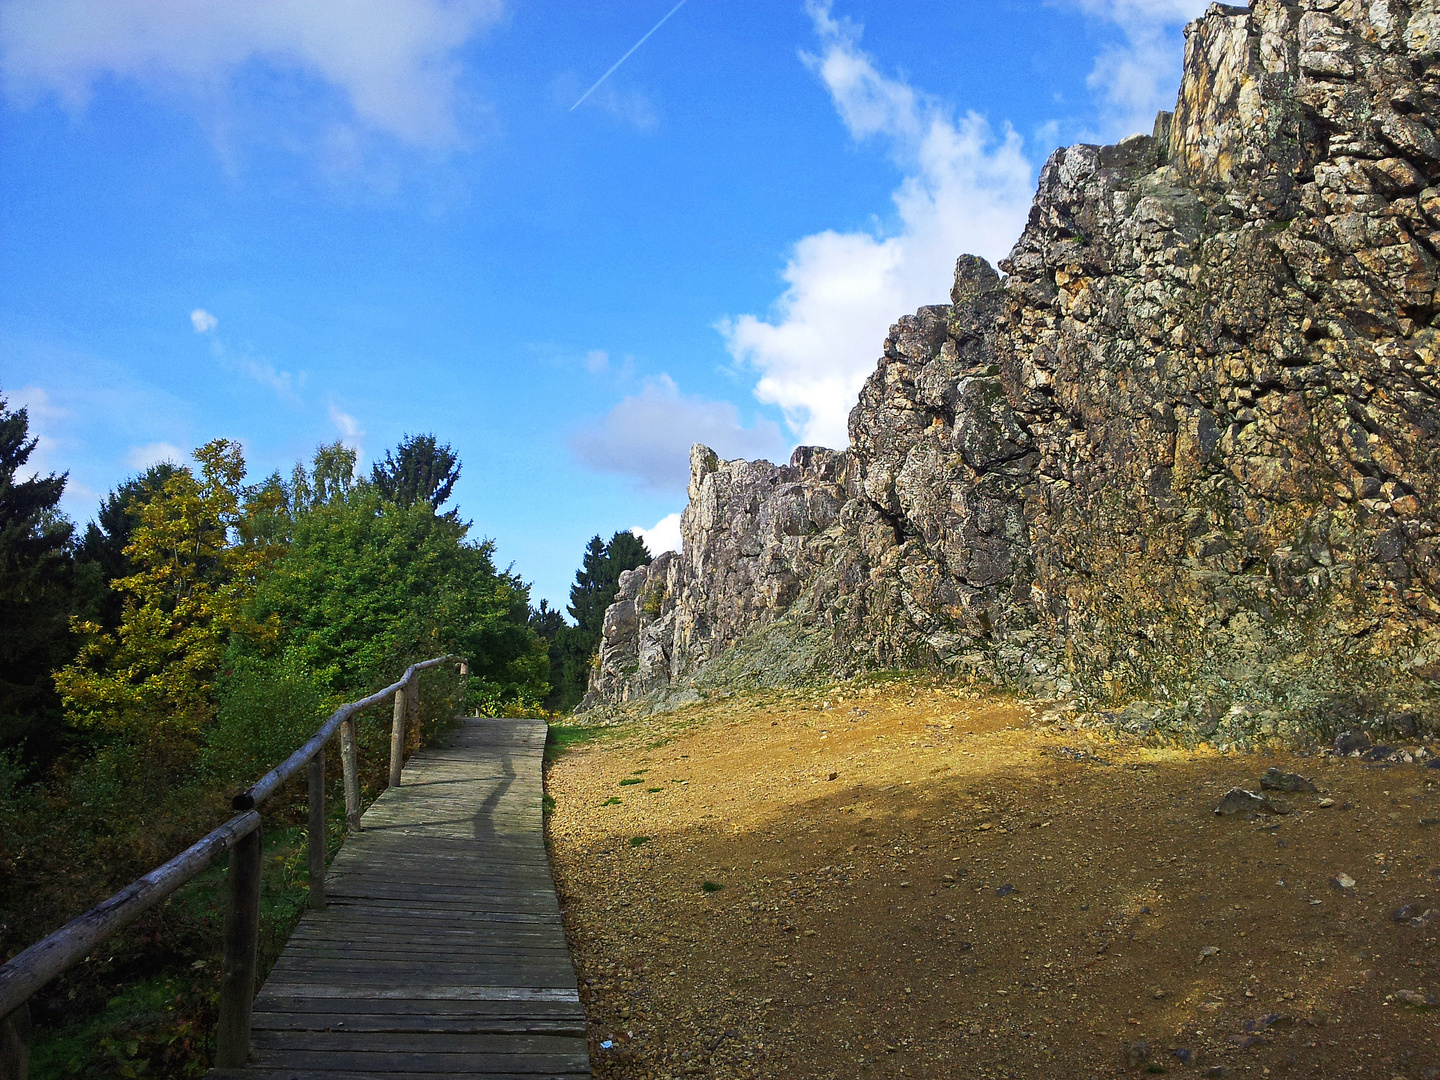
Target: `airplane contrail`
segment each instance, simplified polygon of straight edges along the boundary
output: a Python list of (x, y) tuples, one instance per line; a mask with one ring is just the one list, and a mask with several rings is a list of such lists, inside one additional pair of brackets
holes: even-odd
[(682, 7), (686, 0), (680, 0), (673, 8), (613, 65), (587, 90), (569, 111), (573, 111), (585, 100), (627, 59), (672, 16)]

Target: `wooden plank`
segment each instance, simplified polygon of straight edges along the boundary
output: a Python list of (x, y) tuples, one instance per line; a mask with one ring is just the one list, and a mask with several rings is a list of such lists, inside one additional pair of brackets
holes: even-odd
[(389, 1053), (424, 1054), (518, 1055), (536, 1052), (547, 1054), (573, 1053), (575, 1040), (572, 1036), (496, 1033), (476, 1034), (454, 1033), (312, 1031), (300, 1032), (270, 1030), (256, 1034), (253, 1043), (255, 1049), (275, 1050), (332, 1051), (351, 1053), (362, 1053), (371, 1050)]
[(451, 1075), (458, 1070), (484, 1075), (486, 1071), (513, 1073), (528, 1071), (536, 1073), (575, 1072), (588, 1067), (588, 1055), (581, 1040), (570, 1040), (578, 1045), (576, 1050), (569, 1052), (545, 1053), (535, 1050), (514, 1054), (434, 1053), (393, 1052), (377, 1049), (355, 1052), (344, 1051), (287, 1049), (275, 1051), (260, 1049), (252, 1050), (251, 1063), (261, 1068), (328, 1070), (331, 1075), (353, 1076), (358, 1070), (385, 1071), (413, 1075)]
[[(351, 1015), (361, 1016), (371, 1014), (393, 1017), (412, 1014), (439, 1017), (445, 1016), (559, 1018), (576, 1015), (574, 998), (547, 1000), (542, 998), (490, 1000), (442, 999), (431, 997), (421, 1000), (351, 997), (343, 1008)], [(339, 1008), (331, 998), (276, 995), (257, 999), (255, 1016), (265, 1015), (269, 1024), (277, 1017), (306, 1013), (327, 1013)]]
[[(245, 1070), (213, 1070), (207, 1075), (213, 1080), (334, 1080), (343, 1075), (346, 1080), (405, 1080), (415, 1074), (407, 1071), (382, 1071), (356, 1070), (332, 1071), (288, 1069), (279, 1070), (253, 1067)], [(592, 1076), (587, 1066), (584, 1071), (570, 1072), (489, 1072), (461, 1071), (442, 1074), (450, 1080), (578, 1080)]]
[(479, 1016), (468, 1014), (436, 1014), (428, 1011), (416, 1014), (314, 1012), (256, 1015), (253, 1030), (257, 1039), (260, 1031), (295, 1031), (336, 1030), (366, 1032), (421, 1032), (520, 1034), (550, 1034), (584, 1038), (586, 1027), (570, 1018), (532, 1017), (507, 1013), (493, 1016)]
[(466, 718), (442, 745), (417, 752), (406, 765), (399, 784), (382, 794), (347, 840), (325, 875), (326, 908), (306, 913), (254, 1003), (251, 1057), (245, 1069), (212, 1069), (211, 1080), (327, 1080), (414, 1076), (572, 1080), (590, 1075), (585, 1023), (543, 842), (541, 766), (546, 728), (542, 720), (485, 720)]

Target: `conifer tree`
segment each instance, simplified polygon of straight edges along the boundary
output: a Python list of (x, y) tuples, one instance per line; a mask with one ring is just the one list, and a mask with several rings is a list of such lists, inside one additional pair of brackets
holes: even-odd
[(449, 499), (460, 474), (460, 462), (449, 444), (439, 444), (434, 434), (405, 436), (394, 452), (387, 451), (384, 460), (373, 465), (371, 479), (383, 498), (406, 509), (420, 501), (427, 502), (436, 512)]
[(26, 743), (27, 757), (44, 757), (53, 752), (60, 722), (59, 702), (50, 679), (50, 671), (69, 657), (68, 622), (73, 583), (73, 526), (57, 509), (69, 474), (32, 475), (25, 479), (25, 466), (39, 442), (29, 435), (27, 409), (10, 411), (6, 400), (0, 397), (0, 750)]
[(588, 543), (570, 593), (569, 614), (577, 621), (574, 626), (566, 625), (542, 603), (541, 609), (532, 612), (531, 624), (549, 645), (551, 692), (545, 706), (557, 711), (568, 711), (577, 705), (587, 690), (591, 660), (599, 644), (605, 613), (617, 594), (621, 573), (648, 564), (651, 557), (643, 541), (627, 531), (618, 531), (606, 543), (597, 533)]
[(567, 608), (578, 629), (590, 637), (597, 640), (603, 621), (604, 612), (613, 598), (613, 590), (606, 596), (607, 556), (605, 543), (597, 533), (590, 540), (582, 557), (582, 567), (576, 572), (576, 580), (570, 591), (570, 601)]

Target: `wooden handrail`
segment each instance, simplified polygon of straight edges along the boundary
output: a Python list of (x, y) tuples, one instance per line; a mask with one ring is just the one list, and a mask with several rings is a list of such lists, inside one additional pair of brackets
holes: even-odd
[[(302, 767), (309, 766), (309, 827), (311, 906), (324, 905), (324, 746), (340, 730), (347, 820), (352, 829), (359, 825), (359, 793), (354, 724), (356, 714), (396, 694), (395, 724), (402, 725), (410, 715), (418, 718), (418, 673), (448, 662), (459, 662), (461, 676), (468, 675), (468, 663), (460, 656), (448, 655), (411, 665), (397, 681), (363, 699), (340, 706), (307, 742), (231, 802), (238, 814), (177, 855), (0, 966), (0, 1080), (25, 1080), (28, 1064), (28, 998), (49, 981), (90, 953), (97, 944), (119, 931), (204, 871), (221, 852), (233, 849), (230, 868), (216, 1066), (237, 1068), (248, 1057), (250, 1005), (253, 999), (258, 925), (261, 818), (257, 808)], [(391, 779), (396, 784), (399, 770), (392, 739)]]
[(247, 810), (265, 801), (276, 789), (308, 763), (313, 756), (323, 748), (343, 722), (353, 715), (377, 704), (393, 693), (400, 692), (418, 672), (435, 667), (450, 661), (464, 661), (459, 657), (452, 654), (409, 666), (399, 680), (363, 699), (340, 706), (312, 737), (283, 762), (268, 772), (246, 791), (235, 796), (231, 803), (237, 811)]
[(0, 1016), (10, 1013), (47, 982), (89, 953), (97, 944), (127, 926), (209, 866), (215, 857), (260, 827), (260, 815), (253, 810), (234, 817), (161, 866), (153, 870), (13, 958), (0, 969)]

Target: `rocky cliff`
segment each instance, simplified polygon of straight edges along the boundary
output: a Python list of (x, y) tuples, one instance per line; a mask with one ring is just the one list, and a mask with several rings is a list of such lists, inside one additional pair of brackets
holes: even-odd
[(848, 450), (798, 449), (788, 464), (727, 461), (697, 446), (682, 527), (685, 548), (627, 576), (610, 611), (586, 706), (682, 698), (704, 683), (765, 682), (879, 666), (950, 670), (1031, 692), (1144, 704), (1130, 721), (1237, 739), (1335, 716), (1434, 725), (1440, 669), (1440, 386), (1436, 363), (1440, 317), (1440, 15), (1435, 0), (1256, 0), (1249, 9), (1215, 5), (1187, 30), (1183, 81), (1175, 111), (1158, 116), (1153, 136), (1058, 150), (1044, 166), (1027, 227), (998, 273), (978, 257), (960, 258), (949, 303), (899, 319), (850, 417)]

